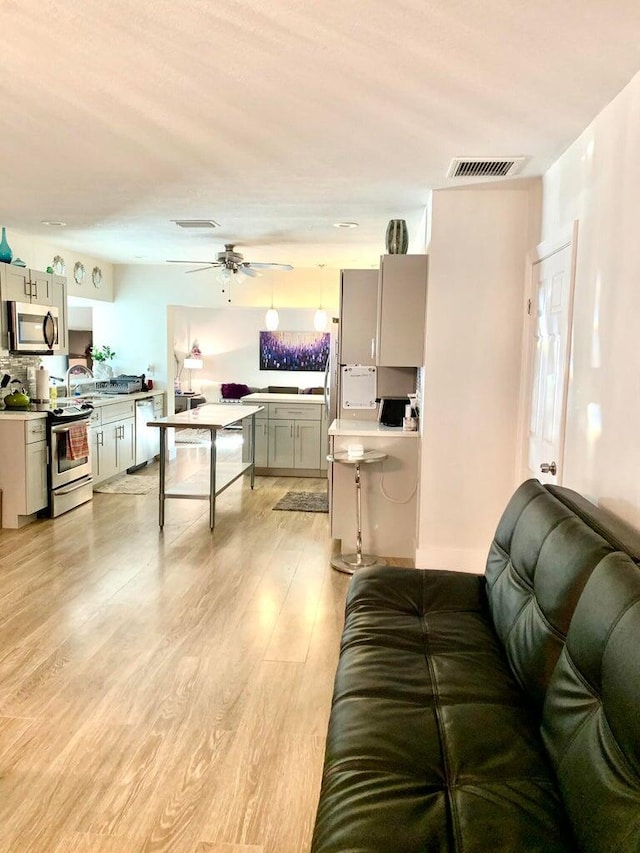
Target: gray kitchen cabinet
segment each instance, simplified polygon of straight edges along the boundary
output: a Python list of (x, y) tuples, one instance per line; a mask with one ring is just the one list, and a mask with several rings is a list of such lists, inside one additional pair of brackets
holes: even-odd
[(0, 291), (3, 301), (12, 301), (27, 302), (42, 305), (52, 305), (52, 275), (47, 273), (3, 263), (0, 267)]
[(268, 446), (268, 454), (269, 468), (294, 468), (294, 420), (280, 419), (269, 422)]
[[(269, 421), (267, 417), (261, 417), (262, 413), (255, 416), (255, 464), (256, 468), (264, 468), (268, 467), (269, 427)], [(251, 419), (248, 418), (242, 421), (243, 437), (243, 462), (251, 462)]]
[(378, 271), (374, 269), (363, 270), (354, 269), (341, 271), (339, 363), (344, 364), (376, 365), (375, 356), (377, 328), (378, 284)]
[(48, 455), (46, 437), (46, 417), (34, 419), (0, 420), (0, 443), (3, 448), (3, 463), (0, 467), (0, 487), (2, 491), (2, 528), (18, 528), (33, 520), (36, 513), (48, 505), (47, 468)]
[(315, 469), (320, 468), (320, 441), (321, 425), (320, 421), (300, 420), (294, 422), (294, 468), (299, 469)]
[(68, 355), (69, 351), (68, 325), (67, 312), (67, 284), (66, 277), (55, 275), (52, 278), (52, 305), (58, 308), (58, 339), (60, 348), (55, 355)]
[(26, 508), (27, 514), (35, 513), (47, 506), (48, 500), (47, 469), (48, 453), (46, 440), (31, 443), (26, 446)]
[(428, 255), (386, 255), (381, 257), (379, 270), (343, 270), (341, 280), (340, 332), (339, 359), (341, 364), (373, 365), (383, 367), (420, 367), (424, 362), (424, 342), (426, 315), (427, 271)]
[[(321, 399), (310, 403), (309, 398), (299, 394), (300, 404), (296, 400), (296, 395), (282, 395), (265, 393), (252, 395), (244, 399), (243, 404), (266, 406), (256, 418), (256, 436), (255, 465), (259, 473), (295, 476), (299, 471), (308, 476), (321, 476), (326, 467), (321, 461), (326, 455), (326, 418), (323, 422), (324, 403)], [(248, 420), (243, 423), (243, 461), (248, 462), (251, 458), (251, 426)]]
[(134, 400), (107, 404), (95, 409), (91, 418), (92, 473), (96, 484), (125, 471), (135, 463), (135, 408)]
[(421, 367), (424, 363), (428, 255), (383, 255), (381, 259), (378, 280), (376, 364), (387, 367)]

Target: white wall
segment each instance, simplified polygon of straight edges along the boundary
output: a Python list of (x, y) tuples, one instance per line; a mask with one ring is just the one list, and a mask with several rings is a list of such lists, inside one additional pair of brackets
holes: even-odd
[[(245, 279), (243, 283), (232, 285), (231, 292), (223, 293), (213, 271), (187, 274), (181, 266), (168, 265), (156, 266), (131, 265), (114, 267), (115, 302), (108, 304), (93, 304), (94, 343), (98, 346), (109, 344), (118, 353), (113, 365), (116, 373), (149, 373), (148, 368), (151, 364), (153, 378), (159, 388), (173, 387), (174, 363), (174, 336), (178, 343), (184, 331), (173, 327), (178, 318), (170, 316), (169, 307), (181, 306), (197, 309), (195, 313), (216, 310), (233, 324), (241, 308), (259, 308), (258, 315), (263, 315), (272, 301), (279, 310), (288, 306), (308, 309), (307, 314), (312, 316), (321, 301), (330, 314), (336, 312), (339, 288), (339, 274), (338, 270), (296, 269), (290, 272), (268, 273), (258, 279)], [(246, 338), (256, 339), (254, 326)], [(284, 382), (259, 384), (290, 384)], [(279, 328), (286, 330), (282, 321)]]
[(513, 490), (516, 474), (518, 413), (526, 251), (538, 242), (539, 182), (523, 182), (518, 190), (486, 188), (434, 191), (429, 273), (423, 407), (421, 415), (422, 441), (421, 480), (417, 566), (483, 572), (489, 544), (502, 511)]
[(592, 123), (545, 175), (542, 238), (551, 240), (560, 228), (578, 218), (579, 224), (571, 372), (568, 399), (564, 484), (593, 498), (635, 526), (640, 528), (640, 441), (638, 437), (640, 418), (640, 348), (638, 344), (638, 320), (640, 316), (640, 111), (640, 72)]
[[(181, 361), (197, 339), (203, 358), (203, 369), (192, 372), (192, 386), (194, 391), (202, 392), (207, 400), (214, 401), (218, 399), (220, 383), (233, 382), (260, 388), (270, 385), (295, 386), (302, 389), (323, 384), (324, 376), (322, 372), (265, 371), (259, 370), (259, 332), (265, 329), (265, 308), (234, 307), (214, 309), (177, 307), (169, 308), (175, 350)], [(281, 308), (279, 330), (286, 331), (314, 331), (313, 323), (315, 308)], [(182, 390), (187, 389), (189, 382), (188, 371), (182, 371)]]

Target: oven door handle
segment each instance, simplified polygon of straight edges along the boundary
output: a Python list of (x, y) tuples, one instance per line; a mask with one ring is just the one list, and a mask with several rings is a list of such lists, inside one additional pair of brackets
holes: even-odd
[(92, 476), (88, 475), (74, 482), (67, 487), (55, 489), (55, 494), (60, 495), (65, 495), (73, 492), (78, 489), (83, 487), (93, 482)]
[[(70, 431), (70, 427), (61, 427), (56, 425), (52, 427), (52, 432), (57, 433), (67, 433)], [(81, 421), (85, 419), (80, 419), (80, 423)], [(88, 420), (88, 415), (87, 418)], [(77, 420), (76, 423), (78, 422)]]

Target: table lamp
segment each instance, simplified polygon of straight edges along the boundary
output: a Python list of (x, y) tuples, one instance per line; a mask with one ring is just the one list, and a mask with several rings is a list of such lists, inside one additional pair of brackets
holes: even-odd
[(200, 358), (189, 357), (185, 358), (182, 366), (189, 371), (189, 387), (188, 394), (193, 394), (192, 383), (192, 370), (198, 370), (203, 368), (203, 360)]

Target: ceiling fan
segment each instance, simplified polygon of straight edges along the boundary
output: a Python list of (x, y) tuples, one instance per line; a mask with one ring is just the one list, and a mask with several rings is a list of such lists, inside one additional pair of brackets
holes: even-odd
[[(259, 275), (258, 269), (269, 269), (287, 271), (292, 270), (293, 266), (286, 264), (255, 262), (245, 261), (242, 254), (234, 250), (234, 244), (225, 244), (225, 249), (217, 254), (216, 260), (209, 262), (204, 266), (185, 271), (191, 273), (213, 268), (221, 268), (221, 270), (226, 270), (229, 276), (241, 273), (249, 277), (255, 277)], [(167, 260), (168, 263), (202, 263), (199, 261)]]

